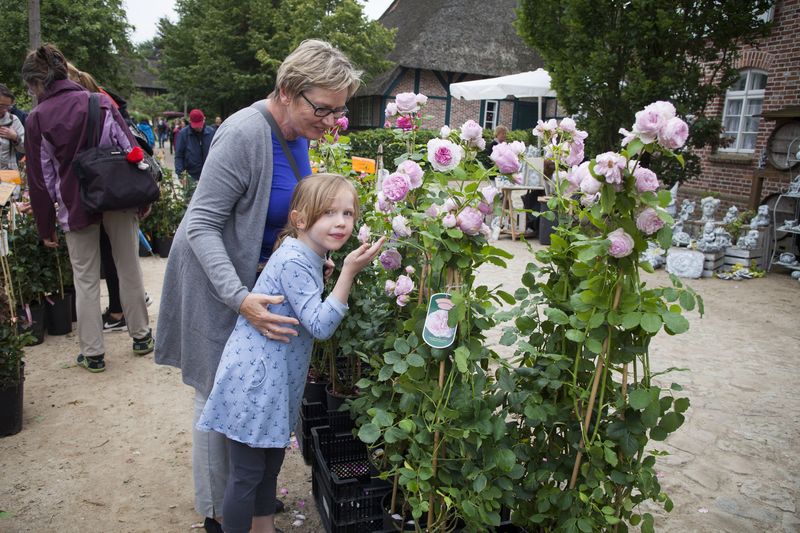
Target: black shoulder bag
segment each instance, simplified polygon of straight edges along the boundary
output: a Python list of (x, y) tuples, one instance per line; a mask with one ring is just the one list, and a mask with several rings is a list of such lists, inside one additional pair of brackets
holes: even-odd
[(159, 198), (160, 192), (154, 173), (158, 170), (149, 164), (147, 169), (140, 169), (137, 164), (127, 162), (127, 152), (119, 146), (98, 147), (101, 134), (99, 96), (94, 92), (90, 97), (89, 102), (86, 145), (73, 162), (73, 167), (78, 177), (82, 204), (89, 213), (96, 213), (141, 207), (152, 203)]

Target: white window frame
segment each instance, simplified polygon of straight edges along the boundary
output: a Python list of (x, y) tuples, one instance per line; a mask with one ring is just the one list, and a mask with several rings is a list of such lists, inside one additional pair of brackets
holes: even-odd
[[(744, 131), (746, 119), (752, 116), (747, 114), (748, 107), (748, 101), (759, 99), (762, 101), (762, 110), (765, 90), (763, 89), (748, 89), (751, 85), (751, 81), (754, 75), (762, 75), (767, 76), (766, 72), (755, 69), (742, 70), (741, 75), (745, 77), (744, 90), (730, 90), (726, 91), (724, 109), (722, 119), (724, 129), (726, 118), (731, 116), (729, 112), (731, 100), (741, 100), (742, 104), (738, 117), (738, 127), (736, 131), (730, 131), (724, 130), (722, 135), (723, 139), (732, 136), (733, 140), (729, 146), (720, 149), (720, 151), (742, 153), (753, 153), (755, 148), (743, 148), (742, 145), (744, 138), (744, 134), (757, 134), (758, 126), (755, 131)], [(758, 122), (760, 125), (760, 118)]]
[[(499, 106), (499, 100), (485, 100), (484, 107), (484, 111), (483, 128), (492, 131), (496, 128), (498, 122)], [(492, 120), (488, 120), (489, 112), (489, 104), (493, 104), (494, 108), (492, 112)]]
[(774, 16), (774, 5), (763, 12), (757, 15), (757, 19), (765, 23), (768, 23), (772, 21)]

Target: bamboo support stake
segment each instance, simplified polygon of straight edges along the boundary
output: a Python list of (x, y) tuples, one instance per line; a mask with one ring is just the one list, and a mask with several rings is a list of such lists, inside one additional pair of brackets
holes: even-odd
[[(594, 378), (583, 425), (583, 434), (581, 438), (574, 465), (570, 481), (569, 488), (571, 489), (575, 487), (582, 459), (582, 454), (581, 449), (585, 444), (584, 435), (588, 433), (590, 423), (600, 379), (605, 361), (605, 357), (608, 351), (611, 336), (610, 331), (605, 340), (597, 362)], [(612, 310), (617, 310), (622, 291), (622, 284), (618, 282), (614, 296)]]
[(397, 497), (399, 481), (399, 474), (396, 474), (394, 478), (393, 485), (392, 495), (390, 509), (390, 516), (396, 514)]

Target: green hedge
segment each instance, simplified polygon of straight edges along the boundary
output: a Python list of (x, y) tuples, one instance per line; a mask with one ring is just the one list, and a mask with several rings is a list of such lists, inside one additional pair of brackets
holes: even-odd
[[(391, 129), (385, 128), (351, 131), (348, 135), (350, 139), (351, 155), (376, 159), (379, 145), (383, 143), (384, 154), (383, 159), (385, 168), (391, 170), (395, 168), (394, 160), (407, 152), (405, 144), (397, 141)], [(507, 138), (508, 142), (518, 140), (523, 142), (527, 145), (535, 141), (530, 130), (513, 130), (508, 133)], [(418, 130), (417, 135), (417, 144), (425, 144), (432, 138), (438, 136), (438, 131), (430, 130)], [(485, 154), (479, 153), (478, 158), (486, 167), (490, 166), (491, 162)], [(484, 137), (489, 147), (493, 138), (492, 131), (484, 130)]]

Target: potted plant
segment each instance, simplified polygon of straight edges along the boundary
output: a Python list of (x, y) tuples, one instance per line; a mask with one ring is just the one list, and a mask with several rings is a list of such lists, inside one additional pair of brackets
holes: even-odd
[(653, 271), (639, 256), (654, 239), (665, 249), (670, 248), (672, 219), (664, 209), (670, 201), (669, 191), (660, 190), (656, 174), (641, 165), (642, 156), (683, 159), (672, 151), (683, 146), (689, 130), (670, 103), (657, 101), (635, 115), (637, 120), (632, 132), (621, 130), (626, 136), (621, 150), (602, 154), (582, 164), (584, 135), (571, 119), (540, 123), (534, 131), (542, 139), (547, 155), (556, 163), (555, 194), (547, 206), (560, 217), (548, 249), (538, 251), (522, 279), (524, 286), (515, 294), (521, 303), (505, 317), (514, 319), (500, 343), (516, 347), (517, 367), (499, 369), (497, 382), (511, 413), (514, 453), (524, 469), (514, 507), (513, 522), (532, 529), (576, 531), (627, 530), (629, 525), (653, 532), (653, 516), (638, 506), (649, 499), (671, 510), (673, 503), (661, 489), (655, 470), (657, 457), (664, 454), (649, 445), (651, 441), (662, 441), (682, 424), (690, 400), (680, 396), (681, 385), (664, 386), (650, 364), (649, 341), (661, 330), (673, 335), (686, 331), (689, 326), (681, 311), (703, 310), (701, 298), (673, 275), (671, 287), (649, 288), (640, 277), (640, 270)]
[(369, 355), (371, 372), (357, 383), (363, 395), (350, 403), (359, 416), (359, 439), (382, 451), (382, 477), (394, 482), (388, 510), (391, 515), (404, 507), (410, 510), (416, 531), (448, 531), (459, 521), (475, 532), (500, 524), (500, 508), (513, 502), (514, 487), (524, 470), (517, 463), (506, 429), (506, 409), (492, 376), (494, 367), (504, 364), (496, 352), (486, 346), (484, 332), (494, 326), (494, 305), (515, 300), (503, 291), (476, 284), (475, 270), (487, 261), (503, 266), (511, 255), (488, 244), (484, 216), (493, 213), (497, 190), (486, 181), (500, 172), (512, 176), (520, 167), (518, 146), (505, 145), (503, 166), (487, 170), (475, 157), (484, 147), (481, 128), (470, 120), (459, 130), (446, 129), (423, 148), (416, 146), (416, 135), (427, 98), (405, 92), (386, 111), (397, 126), (395, 135), (407, 148), (407, 153), (394, 162), (398, 169), (384, 180), (376, 194), (376, 208), (365, 215), (368, 228), (361, 228), (360, 233), (390, 234), (394, 237), (380, 257), (385, 271), (385, 297), (394, 308), (385, 325), (386, 333), (382, 348)]
[(168, 257), (171, 248), (172, 240), (185, 213), (193, 192), (196, 187), (196, 183), (190, 179), (180, 182), (174, 179), (171, 171), (164, 169), (164, 175), (160, 185), (161, 193), (159, 198), (152, 206), (149, 216), (141, 222), (142, 230), (149, 235), (152, 240), (154, 250), (163, 258)]
[(55, 274), (48, 278), (51, 284), (44, 299), (46, 313), (47, 331), (48, 335), (63, 335), (72, 331), (74, 300), (74, 292), (72, 272), (68, 251), (62, 234), (61, 241), (62, 245), (57, 248), (49, 250), (50, 263), (47, 268)]

